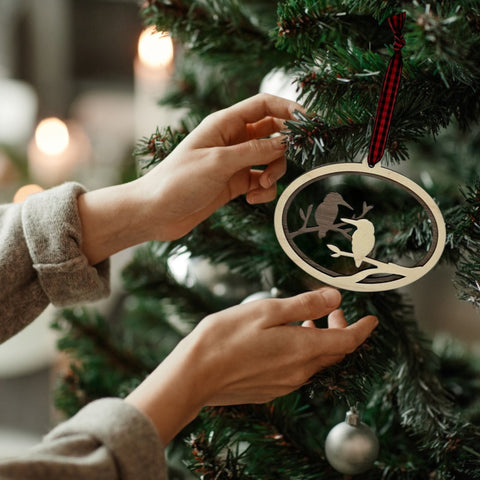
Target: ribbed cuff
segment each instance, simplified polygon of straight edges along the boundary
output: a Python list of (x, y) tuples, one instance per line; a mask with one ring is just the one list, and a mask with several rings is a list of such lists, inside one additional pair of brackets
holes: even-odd
[(106, 260), (92, 267), (81, 250), (82, 239), (81, 222), (79, 216), (76, 198), (86, 190), (77, 183), (70, 182), (31, 196), (25, 201), (22, 211), (22, 224), (27, 245), (33, 264), (33, 268), (37, 271), (40, 283), (51, 303), (57, 306), (64, 306), (82, 302), (87, 302), (97, 300), (109, 294), (109, 261)]
[(155, 428), (148, 418), (131, 405), (118, 398), (106, 398), (90, 403), (69, 420), (61, 424), (49, 433), (44, 440), (51, 440), (71, 435), (86, 434), (96, 439), (107, 448), (113, 457), (119, 470), (119, 477), (123, 480), (167, 480), (164, 451)]

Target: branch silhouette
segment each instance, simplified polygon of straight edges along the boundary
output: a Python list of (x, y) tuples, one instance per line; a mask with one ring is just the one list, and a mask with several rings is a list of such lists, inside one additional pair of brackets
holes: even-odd
[[(289, 232), (287, 236), (290, 240), (301, 234), (316, 232), (320, 231), (324, 227), (317, 225), (308, 227), (308, 222), (313, 209), (313, 204), (309, 204), (307, 210), (306, 215), (302, 208), (299, 209), (299, 215), (304, 221), (302, 226), (297, 230), (293, 232)], [(351, 240), (351, 236), (348, 232), (352, 229), (344, 222), (333, 224), (329, 231), (333, 231), (341, 234), (349, 240)], [(369, 206), (363, 201), (362, 212), (359, 216), (353, 216), (352, 219), (358, 220), (364, 218), (366, 214), (373, 208), (373, 206)], [(347, 226), (347, 229), (341, 228)]]
[[(375, 268), (366, 269), (352, 275), (345, 275), (344, 277), (350, 279), (356, 283), (361, 281), (373, 274), (391, 274), (400, 275), (404, 277), (418, 271), (421, 271), (422, 267), (404, 267), (391, 262), (387, 263), (372, 259), (368, 257), (364, 257), (363, 262), (373, 265)], [(353, 253), (340, 250), (337, 246), (331, 244), (327, 244), (327, 247), (333, 252), (331, 256), (337, 258), (342, 256), (352, 258), (354, 258)]]

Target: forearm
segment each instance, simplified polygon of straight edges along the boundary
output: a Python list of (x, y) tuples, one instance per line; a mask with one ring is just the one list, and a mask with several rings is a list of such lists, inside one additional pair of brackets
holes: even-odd
[(189, 340), (185, 339), (125, 400), (126, 402), (132, 405), (148, 417), (155, 427), (163, 445), (167, 445), (182, 429), (196, 417), (206, 400), (204, 393), (204, 386), (208, 380), (200, 371), (201, 358), (198, 358), (186, 344)]
[(152, 239), (149, 222), (145, 221), (144, 213), (145, 209), (138, 191), (138, 181), (104, 188), (88, 192), (78, 197), (78, 207), (82, 228), (82, 250), (92, 266), (114, 254), (129, 247)]

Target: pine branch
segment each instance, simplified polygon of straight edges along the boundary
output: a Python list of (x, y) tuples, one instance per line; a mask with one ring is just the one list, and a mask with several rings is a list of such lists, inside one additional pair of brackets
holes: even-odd
[[(326, 462), (320, 448), (320, 439), (311, 436), (315, 428), (311, 423), (316, 421), (312, 415), (313, 411), (303, 406), (300, 394), (295, 393), (265, 405), (247, 405), (206, 409), (202, 415), (201, 429), (194, 434), (194, 439), (204, 441), (208, 437), (208, 442), (203, 451), (208, 451), (210, 460), (202, 457), (201, 465), (222, 464), (219, 468), (223, 471), (232, 471), (227, 462), (234, 460), (238, 470), (242, 469), (247, 478), (261, 478), (265, 480), (284, 478), (295, 480), (311, 480), (321, 478), (336, 478), (337, 476)], [(194, 442), (194, 454), (198, 461), (198, 451)], [(206, 434), (210, 431), (215, 432), (214, 436)], [(229, 452), (225, 461), (224, 451)], [(246, 449), (241, 445), (249, 445)]]
[(332, 127), (327, 125), (322, 118), (314, 115), (310, 117), (305, 115), (300, 112), (296, 112), (297, 121), (286, 121), (288, 140), (287, 157), (307, 171), (324, 163), (342, 160), (351, 162), (365, 147), (365, 141), (360, 135), (365, 126), (352, 122)]
[[(226, 62), (234, 66), (236, 55), (242, 55), (258, 68), (262, 65), (269, 65), (263, 69), (266, 74), (281, 58), (275, 54), (269, 37), (265, 18), (258, 17), (258, 9), (249, 8), (248, 4), (234, 0), (209, 0), (205, 1), (189, 0), (148, 0), (142, 9), (142, 14), (145, 24), (156, 25), (157, 29), (169, 31), (191, 50), (218, 63)], [(270, 18), (273, 11), (267, 9)]]
[(295, 55), (298, 59), (313, 58), (323, 49), (328, 49), (337, 38), (348, 36), (351, 41), (366, 48), (376, 48), (376, 46), (383, 46), (386, 41), (388, 32), (387, 28), (378, 27), (377, 22), (370, 16), (370, 12), (362, 15), (348, 13), (341, 1), (309, 0), (298, 1), (294, 0), (279, 2), (277, 13), (278, 19), (277, 28), (273, 34), (276, 38), (275, 47)]
[(459, 247), (459, 252), (460, 260), (458, 261), (456, 275), (456, 283), (461, 299), (469, 302), (480, 308), (480, 287), (479, 283), (480, 267), (480, 181), (478, 178), (472, 186), (468, 187), (464, 193), (466, 203), (462, 208), (457, 210), (457, 215), (453, 216), (451, 222), (454, 226), (458, 236), (456, 240)]
[(66, 325), (62, 326), (61, 323), (68, 322), (69, 334), (69, 338), (63, 337), (58, 341), (58, 345), (61, 350), (71, 354), (74, 347), (78, 348), (74, 341), (80, 341), (84, 344), (86, 352), (91, 348), (87, 345), (95, 345), (96, 354), (101, 355), (114, 369), (125, 373), (125, 375), (143, 373), (148, 371), (148, 366), (142, 363), (133, 353), (120, 348), (110, 337), (109, 332), (109, 328), (100, 314), (90, 315), (86, 309), (83, 309), (79, 312), (72, 310), (65, 310), (62, 314), (62, 318), (56, 321), (53, 325), (57, 330), (62, 330)]
[(89, 402), (99, 398), (118, 395), (119, 390), (123, 390), (123, 386), (126, 382), (132, 385), (138, 383), (132, 379), (141, 379), (152, 369), (137, 354), (121, 345), (118, 338), (113, 335), (111, 330), (103, 317), (98, 314), (89, 313), (84, 309), (79, 310), (64, 310), (61, 317), (53, 323), (52, 327), (63, 332), (58, 342), (58, 348), (67, 353), (70, 360), (69, 370), (62, 373), (62, 380), (55, 392), (55, 405), (68, 416), (72, 415)]
[(215, 425), (215, 428), (211, 430), (212, 435), (204, 432), (192, 435), (188, 440), (188, 444), (191, 448), (195, 461), (189, 464), (190, 469), (196, 473), (202, 478), (220, 480), (254, 480), (254, 478), (244, 472), (246, 465), (241, 465), (233, 450), (229, 448), (230, 438), (222, 434), (227, 430), (221, 425)]
[(156, 128), (155, 132), (149, 137), (145, 137), (139, 140), (133, 152), (134, 157), (141, 163), (141, 170), (147, 170), (154, 166), (166, 158), (178, 145), (186, 136), (188, 132), (184, 131), (173, 130), (169, 127), (162, 129)]
[(259, 77), (250, 80), (243, 75), (239, 75), (233, 69), (226, 73), (224, 68), (204, 61), (201, 57), (191, 52), (185, 54), (185, 60), (176, 70), (173, 86), (170, 91), (164, 98), (165, 103), (176, 108), (188, 109), (190, 118), (183, 121), (189, 125), (188, 131), (192, 130), (197, 125), (209, 114), (227, 107), (258, 91)]
[[(410, 6), (410, 18), (407, 24), (407, 45), (404, 49), (404, 75), (391, 129), (388, 151), (393, 160), (406, 159), (405, 144), (410, 141), (415, 141), (429, 134), (434, 135), (455, 116), (465, 129), (480, 113), (479, 88), (480, 82), (480, 37), (475, 30), (472, 35), (471, 20), (467, 20), (457, 6), (454, 11), (444, 9), (445, 18), (439, 17), (434, 8), (425, 10), (423, 6), (414, 11)], [(302, 22), (299, 37), (303, 41), (312, 42), (311, 49), (314, 54), (310, 55), (304, 45), (298, 50), (302, 52), (299, 82), (302, 87), (302, 98), (312, 111), (322, 112), (321, 117), (333, 128), (358, 123), (358, 134), (367, 139), (375, 112), (375, 107), (391, 49), (375, 51), (372, 46), (356, 45), (354, 40), (340, 29), (335, 30), (335, 43), (326, 45), (322, 44), (322, 33), (304, 35), (306, 26)], [(322, 26), (316, 8), (328, 10), (330, 16), (344, 18), (344, 12), (339, 13), (334, 2), (315, 2), (314, 7), (307, 1), (302, 5), (297, 2), (288, 5), (286, 18), (296, 18), (294, 11), (309, 18), (313, 25)], [(370, 30), (370, 37), (375, 39), (375, 31), (384, 31), (379, 27)], [(471, 19), (475, 12), (466, 7)], [(351, 148), (349, 158), (356, 153)]]
[[(276, 243), (271, 222), (272, 214), (266, 217), (262, 208), (255, 209), (246, 203), (242, 197), (216, 212), (209, 220), (203, 222), (180, 242), (191, 252), (193, 257), (207, 258), (213, 264), (227, 263), (231, 272), (242, 276), (251, 281), (257, 281), (260, 272), (269, 268), (271, 263), (269, 246)], [(259, 224), (263, 224), (265, 228), (258, 228)], [(253, 225), (257, 226), (252, 230)]]
[[(429, 345), (418, 330), (411, 307), (404, 303), (398, 294), (387, 294), (363, 295), (349, 294), (344, 296), (343, 307), (347, 315), (356, 315), (361, 311), (377, 315), (380, 320), (379, 326), (365, 346), (345, 359), (341, 364), (330, 367), (316, 376), (312, 388), (312, 394), (322, 396), (326, 394), (336, 396), (350, 404), (367, 399), (370, 391), (382, 376), (386, 379), (390, 391), (389, 395), (394, 401), (394, 408), (398, 409), (402, 425), (422, 442), (422, 448), (430, 453), (433, 464), (442, 465), (442, 469), (449, 472), (460, 471), (471, 471), (480, 449), (480, 431), (460, 418), (453, 410), (454, 405), (436, 376), (438, 361), (432, 354)], [(392, 351), (397, 353), (391, 361), (387, 361)], [(384, 403), (385, 397), (381, 396), (380, 401)]]
[(192, 288), (177, 282), (172, 275), (168, 263), (169, 258), (177, 253), (175, 242), (150, 242), (135, 251), (134, 258), (125, 268), (122, 273), (125, 289), (131, 294), (146, 300), (150, 298), (157, 299), (156, 308), (159, 308), (159, 303), (169, 306), (165, 321), (168, 321), (168, 315), (172, 316), (175, 310), (185, 324), (190, 324), (189, 331), (203, 318), (213, 312), (211, 304)]
[[(384, 335), (390, 349), (395, 343), (394, 336), (398, 339), (397, 347), (398, 357), (393, 363), (394, 367), (390, 379), (392, 385), (396, 385), (394, 394), (402, 425), (422, 441), (422, 448), (426, 450), (435, 464), (442, 465), (441, 469), (450, 474), (457, 472), (470, 472), (477, 461), (476, 457), (480, 451), (480, 430), (464, 421), (458, 413), (454, 411), (454, 404), (438, 379), (438, 361), (418, 330), (416, 323), (406, 309), (401, 318), (392, 315), (385, 317), (390, 338)], [(390, 294), (388, 299), (386, 295), (371, 297), (372, 302), (367, 311), (373, 311), (378, 308), (379, 319), (387, 312), (399, 307), (394, 305), (394, 295)]]

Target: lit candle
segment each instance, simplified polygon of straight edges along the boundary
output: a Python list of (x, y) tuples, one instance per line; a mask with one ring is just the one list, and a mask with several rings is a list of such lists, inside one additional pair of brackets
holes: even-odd
[(40, 122), (35, 131), (35, 142), (39, 149), (39, 150), (48, 155), (58, 155), (67, 150), (69, 143), (69, 133), (66, 124), (61, 120), (54, 117), (44, 119)]
[(155, 27), (151, 26), (144, 30), (139, 37), (138, 48), (138, 56), (142, 63), (154, 69), (160, 68), (156, 73), (162, 73), (169, 69), (171, 70), (174, 55), (173, 42), (167, 32), (158, 32)]
[(141, 32), (138, 43), (138, 54), (134, 61), (135, 105), (135, 138), (151, 135), (157, 126), (161, 127), (171, 125), (172, 117), (172, 109), (164, 106), (159, 106), (158, 102), (164, 95), (168, 86), (173, 70), (174, 49), (171, 37), (166, 32), (159, 32), (152, 26)]
[(79, 164), (88, 158), (89, 150), (89, 142), (82, 130), (75, 124), (66, 125), (61, 119), (50, 117), (41, 121), (36, 128), (34, 137), (29, 145), (28, 152), (29, 172), (32, 178), (40, 184), (47, 186), (57, 185), (68, 179), (75, 171)]

